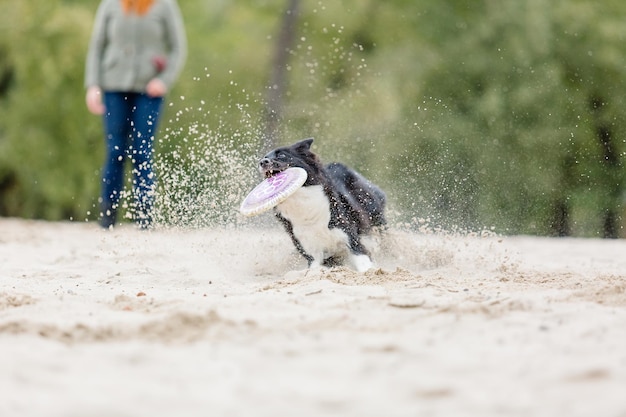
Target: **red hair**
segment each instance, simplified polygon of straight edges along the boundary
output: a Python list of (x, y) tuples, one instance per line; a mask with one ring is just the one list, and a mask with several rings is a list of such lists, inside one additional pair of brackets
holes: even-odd
[(121, 0), (123, 10), (127, 14), (134, 13), (139, 15), (143, 15), (147, 13), (150, 9), (154, 2), (154, 0)]

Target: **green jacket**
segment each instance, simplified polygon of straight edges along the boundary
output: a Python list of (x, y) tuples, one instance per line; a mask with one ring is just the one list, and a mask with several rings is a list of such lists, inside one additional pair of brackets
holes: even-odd
[(97, 86), (106, 91), (145, 92), (145, 87), (150, 80), (156, 77), (160, 79), (170, 88), (178, 76), (184, 64), (187, 51), (186, 37), (181, 13), (175, 0), (156, 0), (150, 10), (144, 16), (127, 15), (123, 12), (120, 0), (102, 0), (96, 14), (93, 31), (86, 60), (85, 77), (85, 87)]

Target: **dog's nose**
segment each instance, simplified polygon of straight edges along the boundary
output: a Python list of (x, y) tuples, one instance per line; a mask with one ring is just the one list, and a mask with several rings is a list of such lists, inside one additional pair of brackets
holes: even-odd
[(260, 160), (259, 164), (261, 168), (266, 168), (270, 166), (271, 164), (271, 160), (268, 158), (264, 158)]

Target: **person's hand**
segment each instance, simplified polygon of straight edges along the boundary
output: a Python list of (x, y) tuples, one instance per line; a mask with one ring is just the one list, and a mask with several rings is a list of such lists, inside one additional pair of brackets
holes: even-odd
[(96, 86), (92, 86), (87, 89), (86, 98), (86, 104), (88, 109), (92, 114), (97, 115), (102, 115), (105, 111), (105, 107), (102, 101), (102, 92), (100, 88)]
[(157, 78), (153, 78), (153, 79), (149, 81), (146, 87), (146, 91), (149, 96), (154, 97), (161, 97), (165, 95), (167, 91), (167, 87), (165, 83), (161, 79)]

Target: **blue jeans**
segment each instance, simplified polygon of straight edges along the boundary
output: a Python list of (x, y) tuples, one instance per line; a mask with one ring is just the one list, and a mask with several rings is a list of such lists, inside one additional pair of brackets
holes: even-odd
[(132, 162), (133, 188), (133, 202), (130, 210), (134, 220), (142, 226), (146, 227), (150, 225), (155, 189), (155, 178), (153, 170), (154, 135), (157, 129), (161, 109), (163, 101), (163, 97), (153, 97), (140, 93), (114, 92), (104, 92), (104, 102), (106, 109), (104, 116), (104, 124), (106, 148), (106, 155), (102, 173), (101, 214), (101, 225), (107, 228), (115, 223), (121, 195), (124, 185), (124, 165), (126, 158)]

